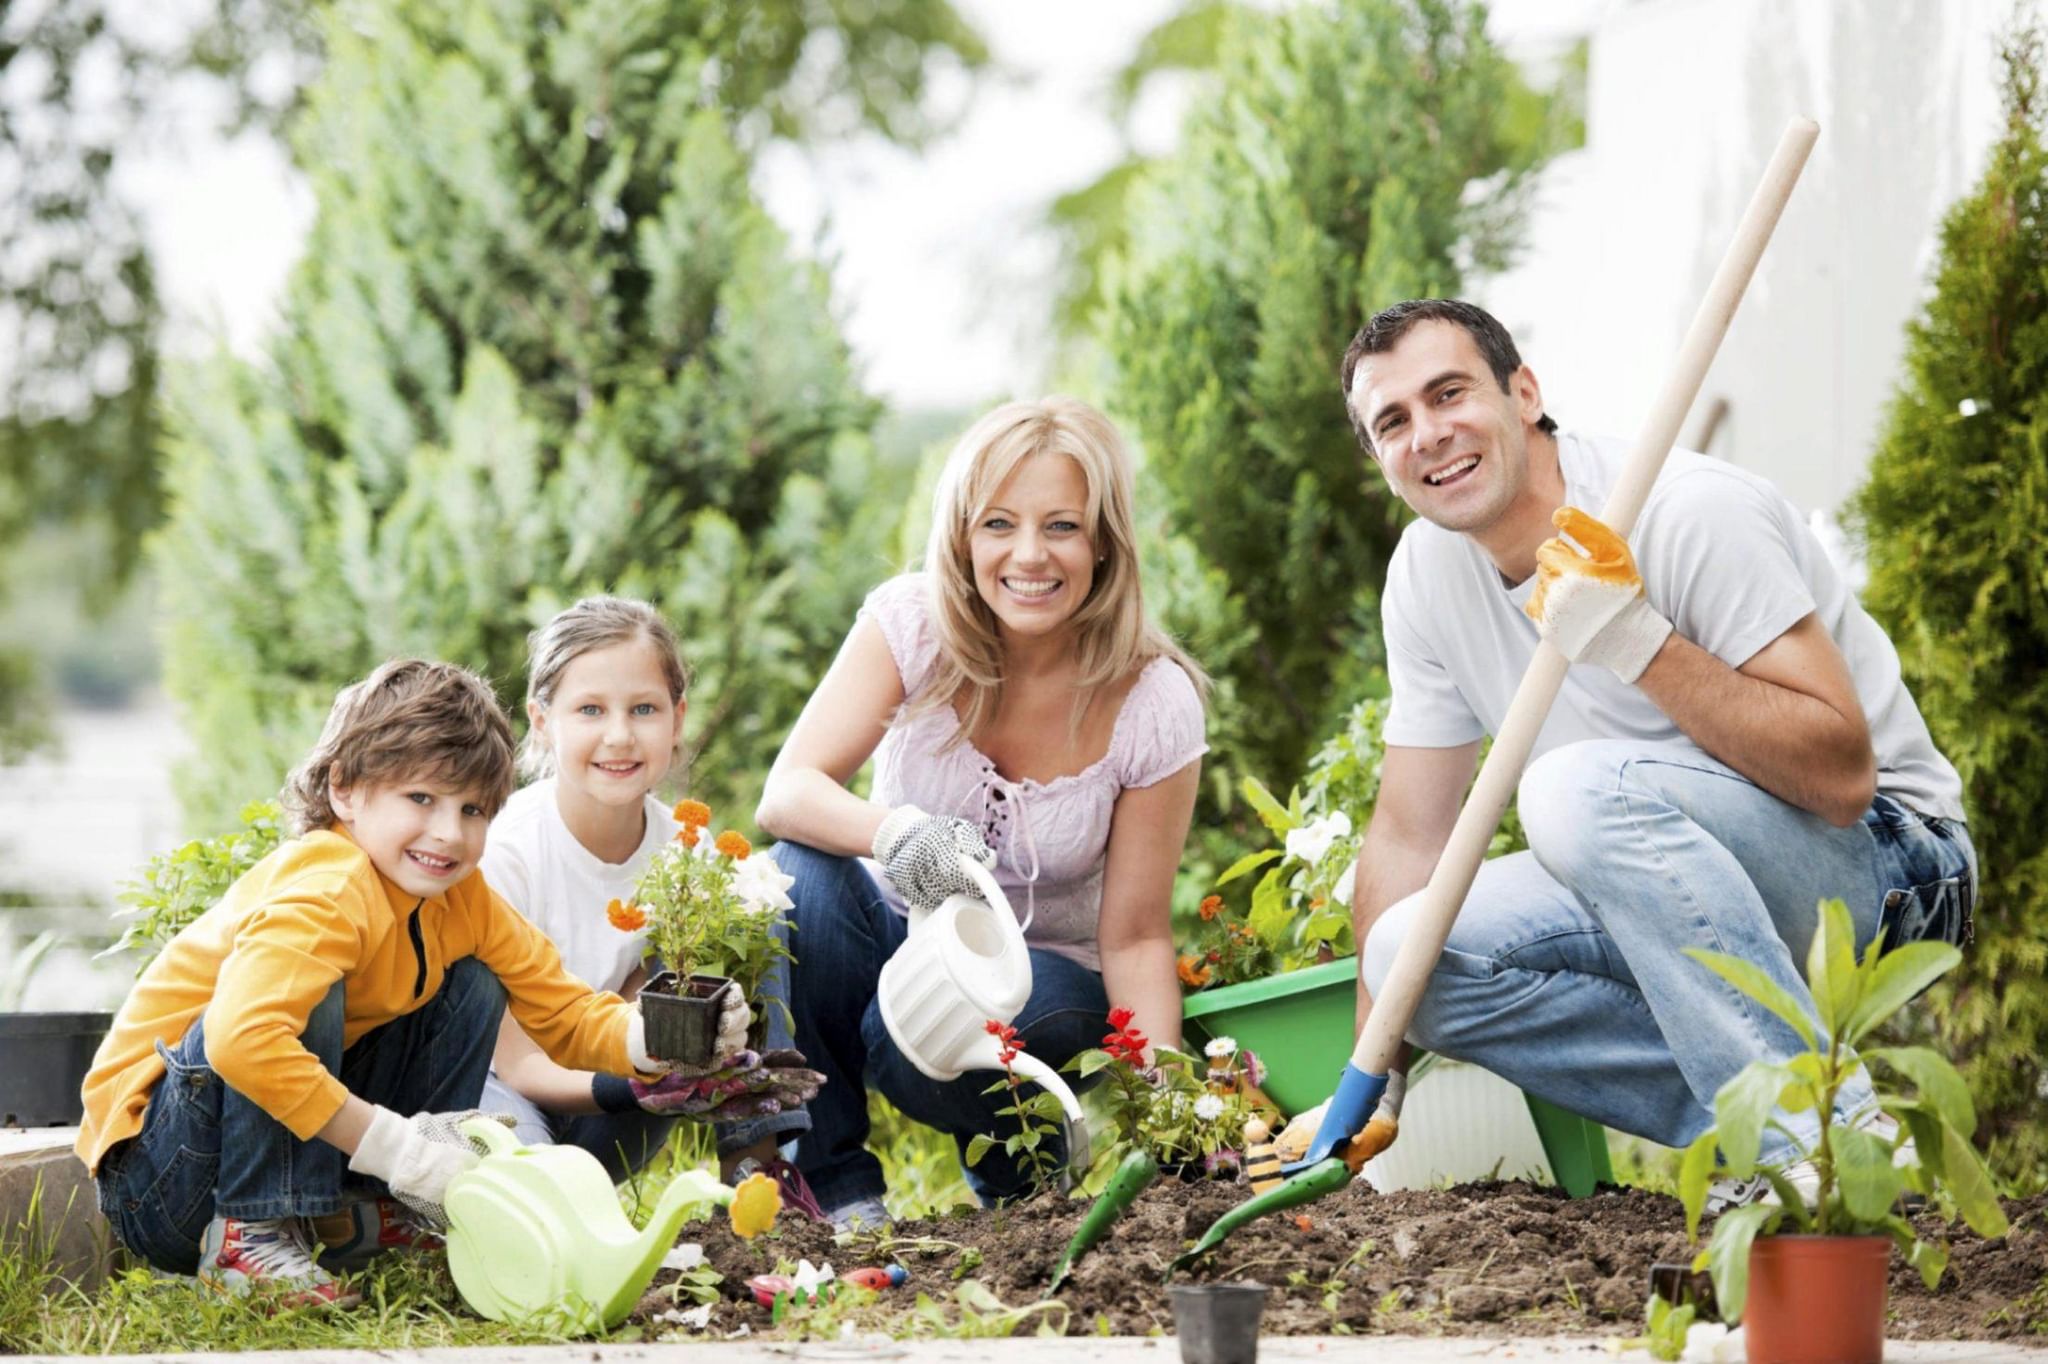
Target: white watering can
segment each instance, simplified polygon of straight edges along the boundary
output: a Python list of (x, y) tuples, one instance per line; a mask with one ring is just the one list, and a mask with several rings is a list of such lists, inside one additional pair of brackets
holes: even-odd
[[(924, 1074), (938, 1081), (952, 1081), (969, 1069), (1001, 1069), (999, 1038), (986, 1030), (990, 1019), (1009, 1025), (1028, 1000), (1033, 982), (1029, 954), (1021, 929), (1000, 886), (982, 865), (963, 855), (960, 868), (980, 888), (981, 895), (954, 894), (935, 910), (911, 907), (908, 939), (881, 968), (877, 999), (885, 1026), (900, 1051)], [(1089, 1166), (1089, 1138), (1078, 1098), (1049, 1064), (1021, 1051), (1010, 1066), (1058, 1098), (1066, 1117), (1067, 1185)]]

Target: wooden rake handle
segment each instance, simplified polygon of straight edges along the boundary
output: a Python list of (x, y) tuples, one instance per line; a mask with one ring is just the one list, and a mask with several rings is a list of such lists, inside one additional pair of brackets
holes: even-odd
[[(1351, 1065), (1369, 1075), (1385, 1076), (1420, 1002), (1424, 989), (1564, 678), (1569, 663), (1547, 642), (1542, 642), (1530, 662), (1502, 726), (1423, 893), (1422, 902), (1354, 1048)], [(1629, 534), (1664, 463), (1818, 135), (1817, 123), (1797, 118), (1788, 125), (1693, 320), (1672, 370), (1599, 517), (1624, 538)]]

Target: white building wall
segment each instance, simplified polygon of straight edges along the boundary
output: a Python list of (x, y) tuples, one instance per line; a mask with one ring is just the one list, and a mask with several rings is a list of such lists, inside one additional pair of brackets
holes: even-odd
[(1803, 509), (1834, 509), (1858, 483), (1898, 376), (1905, 324), (1923, 302), (1944, 210), (1975, 184), (1998, 129), (1996, 38), (2010, 11), (2001, 0), (1641, 0), (1607, 9), (1591, 36), (1587, 146), (1545, 171), (1522, 263), (1473, 292), (1513, 330), (1544, 389), (1549, 410), (1566, 426), (1630, 434), (1647, 412), (1755, 183), (1789, 119), (1804, 114), (1819, 121), (1822, 135), (1684, 430), (1689, 440), (1718, 397), (1729, 404), (1712, 451), (1773, 478)]

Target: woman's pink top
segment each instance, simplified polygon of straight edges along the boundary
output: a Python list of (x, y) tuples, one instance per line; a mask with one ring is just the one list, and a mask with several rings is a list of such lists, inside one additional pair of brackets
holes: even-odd
[[(1145, 667), (1121, 704), (1106, 755), (1083, 770), (1045, 782), (1004, 779), (993, 762), (965, 740), (946, 748), (959, 726), (953, 708), (944, 704), (891, 727), (876, 750), (872, 799), (883, 806), (914, 805), (930, 814), (956, 815), (974, 822), (998, 857), (996, 876), (1019, 916), (1029, 915), (1025, 939), (1100, 972), (1097, 936), (1108, 842), (1115, 803), (1124, 789), (1153, 786), (1207, 752), (1203, 707), (1192, 681), (1172, 659), (1160, 656)], [(870, 593), (859, 614), (881, 628), (902, 680), (907, 703), (916, 699), (933, 672), (939, 651), (922, 572), (894, 577)], [(875, 878), (896, 909), (903, 905), (879, 871)]]

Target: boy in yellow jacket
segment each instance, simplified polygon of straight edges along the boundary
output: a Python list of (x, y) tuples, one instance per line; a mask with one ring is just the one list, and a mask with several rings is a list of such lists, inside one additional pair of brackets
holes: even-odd
[[(342, 1304), (354, 1297), (315, 1264), (311, 1224), (387, 1192), (433, 1228), (448, 1181), (478, 1157), (454, 1123), (478, 1102), (505, 1007), (552, 1058), (568, 1067), (623, 1075), (667, 1069), (647, 1055), (638, 1009), (565, 973), (552, 944), (490, 889), (477, 871), (489, 822), (513, 789), (514, 757), (510, 725), (485, 682), (452, 665), (401, 659), (338, 695), (317, 748), (289, 778), (284, 797), (297, 837), (257, 864), (149, 965), (120, 1012), (84, 1083), (84, 1117), (76, 1150), (97, 1179), (101, 1205), (124, 1245), (149, 1263), (236, 1293), (263, 1281), (284, 1285), (293, 1300)], [(721, 1055), (743, 1048), (746, 1007), (721, 1016)], [(386, 1244), (409, 1239), (388, 1203), (370, 1217)]]

